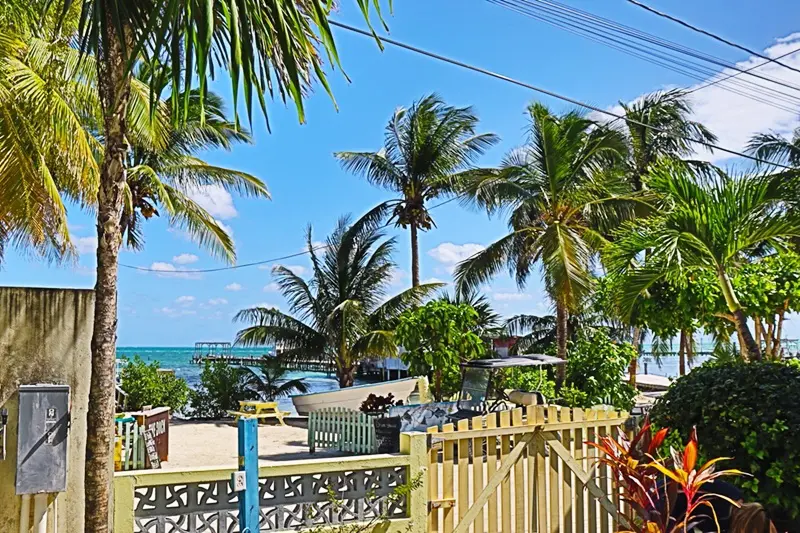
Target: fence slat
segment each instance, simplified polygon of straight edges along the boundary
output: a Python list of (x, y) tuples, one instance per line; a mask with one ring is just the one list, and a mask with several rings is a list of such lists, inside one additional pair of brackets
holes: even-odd
[[(513, 471), (513, 487), (514, 517), (515, 531), (524, 531), (525, 527), (525, 500), (524, 465), (524, 461), (521, 459), (515, 463)], [(523, 412), (521, 408), (517, 408), (511, 411), (511, 421), (513, 426), (520, 427), (524, 425), (523, 418)], [(521, 438), (522, 435), (514, 438)]]
[[(429, 477), (428, 494), (429, 503), (439, 499), (439, 462), (438, 458), (439, 454), (437, 447), (430, 446), (429, 453), (429, 466), (428, 473)], [(439, 533), (439, 509), (429, 505), (428, 522), (428, 529), (429, 533)], [(438, 434), (438, 427), (431, 427), (426, 431), (431, 434)]]
[[(562, 531), (565, 533), (573, 533), (574, 529), (574, 515), (573, 508), (575, 479), (574, 474), (560, 458), (558, 462), (559, 466), (560, 478), (562, 481), (561, 500), (562, 504), (562, 514), (564, 523)], [(572, 433), (573, 429), (564, 429), (561, 433), (561, 442), (567, 450), (571, 450)], [(572, 422), (572, 412), (570, 408), (562, 407), (559, 413), (559, 422), (566, 423)]]
[[(497, 437), (487, 437), (487, 480), (492, 479), (496, 473), (497, 467)], [(487, 511), (488, 517), (488, 533), (497, 533), (498, 529), (498, 504), (497, 492), (489, 498)], [(492, 412), (486, 416), (486, 427), (489, 429), (497, 427), (497, 413)]]
[[(469, 479), (469, 448), (470, 438), (458, 439), (458, 517), (460, 523), (470, 506)], [(469, 420), (463, 419), (458, 421), (457, 428), (459, 432), (463, 432), (465, 436), (468, 435), (469, 425)]]
[[(502, 480), (501, 489), (501, 531), (504, 533), (511, 530), (511, 482), (510, 477), (510, 473)], [(501, 462), (511, 451), (511, 440), (510, 436), (505, 435), (501, 437)], [(511, 419), (509, 411), (501, 411), (499, 415), (500, 417), (500, 427), (511, 427)]]
[[(584, 415), (583, 409), (577, 408), (573, 408), (573, 419), (576, 423), (572, 445), (570, 449), (573, 456), (585, 472), (587, 468), (583, 459), (585, 455), (584, 449), (585, 445), (584, 431), (583, 427)], [(576, 530), (577, 533), (589, 533), (585, 519), (586, 515), (584, 504), (586, 500), (585, 495), (587, 492), (582, 483), (578, 483), (573, 479), (575, 490), (575, 498), (574, 502)]]
[[(453, 465), (455, 441), (450, 440), (444, 441), (443, 460), (442, 464), (443, 472), (443, 499), (453, 499), (454, 495), (454, 482), (453, 475), (454, 463)], [(445, 507), (443, 514), (443, 521), (444, 533), (452, 533), (455, 521), (455, 513), (453, 507)], [(454, 428), (453, 424), (444, 424), (442, 430), (444, 432), (453, 432)]]
[[(596, 499), (589, 497), (588, 508), (588, 517), (589, 531), (594, 532), (598, 531), (598, 523), (600, 507)], [(596, 468), (598, 453), (596, 449), (592, 447), (588, 447), (588, 454), (587, 463), (589, 471), (593, 474), (591, 481), (593, 481), (600, 487), (600, 469)], [(597, 417), (597, 410), (591, 409), (585, 412), (586, 419), (591, 422), (587, 427), (587, 434), (586, 439), (593, 442), (597, 441), (596, 423)]]
[[(552, 533), (563, 531), (563, 522), (562, 501), (560, 496), (562, 488), (559, 473), (559, 461), (557, 455), (549, 451), (548, 470), (549, 500), (548, 502), (550, 518), (549, 528)], [(547, 423), (558, 423), (558, 408), (555, 406), (548, 406), (547, 411)]]
[[(473, 461), (472, 498), (472, 502), (476, 501), (484, 486), (484, 440), (481, 436), (472, 440)], [(482, 505), (474, 523), (473, 529), (474, 533), (484, 533), (484, 513)], [(472, 430), (483, 429), (483, 423), (484, 419), (481, 415), (472, 418)]]

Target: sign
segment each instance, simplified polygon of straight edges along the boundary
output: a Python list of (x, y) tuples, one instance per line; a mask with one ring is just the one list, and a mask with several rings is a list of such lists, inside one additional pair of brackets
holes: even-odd
[(143, 434), (145, 442), (145, 447), (150, 463), (150, 467), (154, 469), (160, 469), (161, 463), (156, 445), (154, 431), (151, 429), (146, 429)]

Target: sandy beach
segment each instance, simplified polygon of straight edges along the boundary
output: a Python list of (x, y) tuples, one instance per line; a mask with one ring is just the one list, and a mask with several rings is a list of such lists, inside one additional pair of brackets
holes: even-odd
[[(231, 421), (189, 421), (171, 420), (169, 429), (170, 436), (169, 461), (162, 464), (164, 469), (201, 467), (226, 467), (235, 468), (237, 464), (237, 428)], [(258, 430), (259, 438), (259, 458), (262, 463), (267, 464), (278, 462), (336, 455), (338, 452), (329, 451), (309, 453), (307, 442), (307, 429), (299, 427), (274, 425), (260, 425)]]

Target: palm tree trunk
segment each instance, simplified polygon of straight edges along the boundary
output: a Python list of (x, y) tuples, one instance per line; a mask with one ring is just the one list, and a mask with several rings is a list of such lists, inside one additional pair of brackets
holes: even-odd
[[(556, 326), (557, 346), (557, 356), (561, 359), (567, 361), (568, 320), (568, 314), (566, 306), (563, 302), (556, 302), (556, 308), (557, 322)], [(566, 369), (564, 364), (557, 366), (557, 380), (560, 384), (564, 382)]]
[(91, 343), (92, 365), (88, 409), (85, 478), (85, 533), (106, 533), (109, 529), (109, 509), (113, 464), (115, 368), (117, 315), (117, 290), (118, 256), (122, 240), (120, 221), (123, 205), (122, 187), (126, 179), (125, 159), (127, 150), (126, 139), (127, 133), (126, 112), (130, 91), (130, 78), (127, 72), (119, 37), (112, 20), (107, 20), (105, 29), (108, 46), (103, 50), (97, 63), (99, 91), (104, 117), (105, 152), (102, 162), (98, 194), (97, 233), (98, 238), (93, 335)]
[(412, 274), (412, 287), (417, 287), (420, 283), (420, 274), (419, 255), (418, 232), (417, 223), (413, 221), (410, 224), (411, 246), (411, 258), (412, 266), (411, 264)]
[(636, 375), (638, 371), (638, 357), (640, 352), (641, 336), (642, 331), (640, 327), (634, 327), (632, 333), (632, 344), (635, 350), (636, 354), (631, 360), (629, 364), (629, 383), (632, 387), (636, 387)]
[(679, 358), (679, 376), (686, 376), (686, 356), (688, 349), (687, 343), (686, 330), (681, 330), (680, 333), (679, 350), (678, 354)]
[(719, 266), (717, 270), (718, 279), (728, 307), (733, 316), (737, 331), (739, 332), (742, 343), (742, 351), (747, 354), (749, 360), (756, 361), (760, 361), (762, 358), (760, 347), (753, 337), (747, 322), (747, 318), (735, 294), (732, 284), (723, 267)]

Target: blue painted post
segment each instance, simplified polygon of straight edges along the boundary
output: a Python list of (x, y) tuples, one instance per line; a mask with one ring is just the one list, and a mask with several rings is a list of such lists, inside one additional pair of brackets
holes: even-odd
[(241, 533), (258, 533), (260, 516), (258, 474), (258, 448), (257, 419), (251, 418), (239, 418), (238, 423), (238, 441), (239, 471), (244, 471), (246, 476), (245, 485), (245, 490), (239, 493), (239, 524)]

